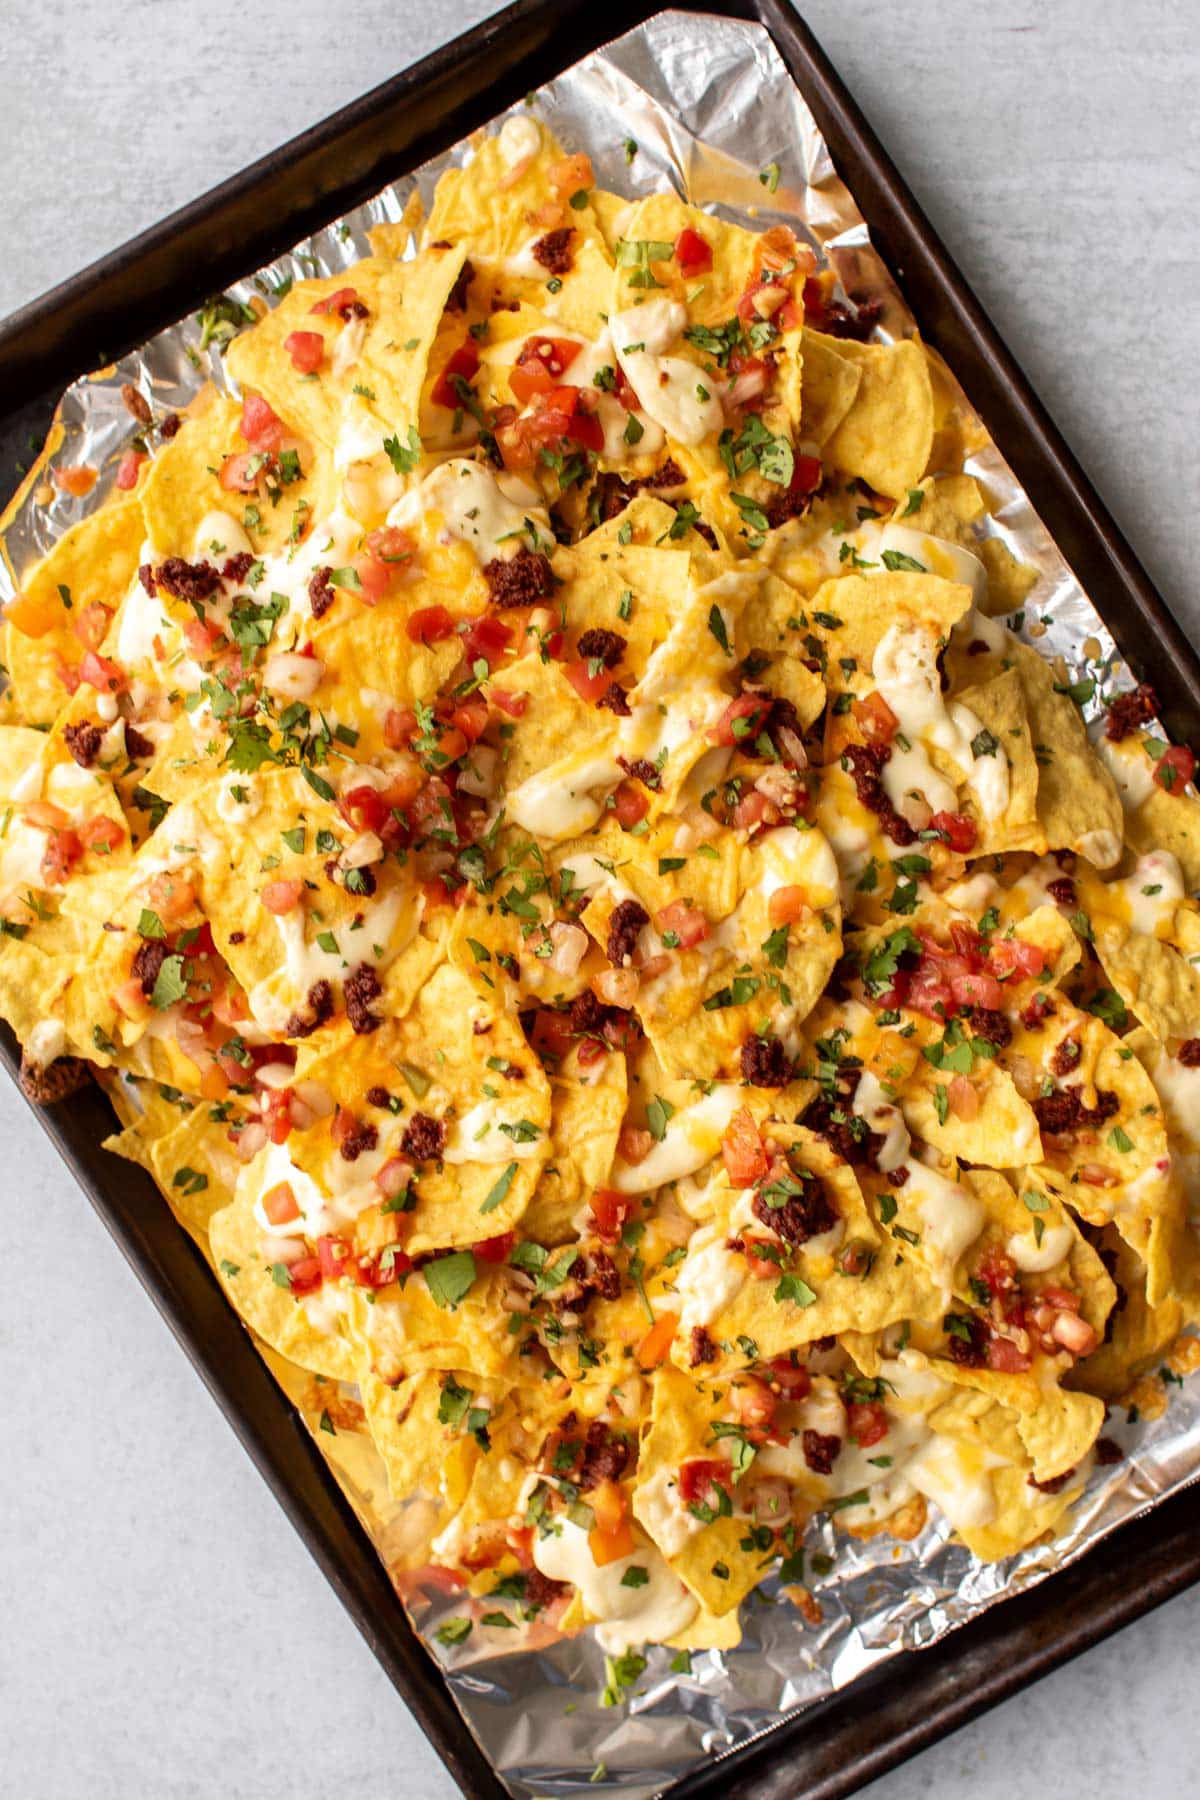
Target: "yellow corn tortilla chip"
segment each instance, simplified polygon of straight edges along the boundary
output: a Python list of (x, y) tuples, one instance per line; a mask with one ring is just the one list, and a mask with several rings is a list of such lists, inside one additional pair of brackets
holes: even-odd
[(815, 333), (825, 348), (856, 366), (861, 380), (853, 403), (824, 446), (824, 458), (833, 466), (865, 481), (878, 492), (899, 499), (922, 478), (928, 463), (933, 439), (933, 400), (925, 347), (912, 338), (889, 345), (866, 344), (840, 339), (828, 342)]

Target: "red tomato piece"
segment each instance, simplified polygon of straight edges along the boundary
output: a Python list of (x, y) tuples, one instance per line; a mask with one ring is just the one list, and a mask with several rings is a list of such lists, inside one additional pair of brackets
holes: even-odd
[(613, 1190), (597, 1189), (593, 1194), (589, 1204), (598, 1234), (609, 1239), (616, 1239), (629, 1216), (634, 1204), (633, 1198)]
[(491, 685), (488, 690), (489, 699), (497, 708), (513, 718), (523, 717), (529, 705), (529, 695), (525, 692), (516, 692), (496, 687)]
[(613, 798), (615, 815), (623, 830), (628, 831), (645, 817), (649, 809), (649, 798), (639, 784), (631, 781), (622, 781), (615, 791)]
[(770, 702), (762, 697), (744, 693), (730, 702), (708, 734), (716, 744), (730, 746), (747, 741), (753, 742), (765, 723), (769, 709)]
[(80, 681), (89, 684), (101, 692), (118, 693), (126, 684), (126, 676), (117, 664), (89, 648), (81, 659), (78, 672)]
[(479, 351), (475, 340), (468, 337), (451, 356), (443, 368), (433, 388), (431, 397), (434, 403), (453, 409), (462, 405), (461, 395), (457, 383), (462, 382), (470, 383), (479, 369)]
[(883, 1406), (875, 1402), (851, 1402), (847, 1408), (848, 1432), (861, 1448), (871, 1447), (887, 1435), (889, 1428), (888, 1418)]
[[(468, 662), (473, 665), (478, 659), (484, 659), (492, 668), (511, 644), (513, 636), (511, 628), (493, 615), (484, 613), (472, 620), (463, 633), (463, 651)], [(495, 690), (492, 690), (492, 699), (496, 697)]]
[(272, 1143), (279, 1144), (285, 1142), (292, 1128), (290, 1109), (292, 1091), (289, 1086), (279, 1089), (268, 1089), (263, 1093), (261, 1101), (262, 1117)]
[(563, 665), (563, 672), (582, 700), (589, 704), (596, 704), (612, 683), (612, 675), (604, 665), (596, 667), (586, 659), (576, 657)]
[(723, 1160), (731, 1182), (739, 1188), (747, 1188), (763, 1178), (768, 1171), (768, 1161), (756, 1123), (748, 1108), (742, 1106), (733, 1115), (721, 1140)]
[(338, 1236), (323, 1235), (317, 1239), (317, 1251), (324, 1278), (328, 1280), (338, 1279), (347, 1272), (351, 1253), (350, 1246)]
[(311, 314), (330, 316), (335, 314), (339, 315), (347, 308), (354, 305), (359, 301), (356, 289), (350, 286), (345, 286), (316, 302), (310, 309)]
[(515, 1242), (515, 1232), (509, 1231), (489, 1238), (472, 1246), (476, 1258), (492, 1264), (500, 1264), (506, 1260)]
[(455, 628), (455, 619), (444, 606), (435, 605), (418, 609), (411, 614), (406, 624), (406, 632), (412, 642), (432, 645), (453, 635)]
[(977, 833), (975, 823), (964, 815), (946, 811), (939, 811), (930, 819), (931, 827), (944, 837), (949, 848), (959, 854), (969, 854), (976, 842)]
[(87, 821), (79, 826), (77, 835), (83, 848), (92, 850), (99, 854), (109, 854), (124, 841), (125, 833), (122, 827), (114, 820), (105, 815)]
[(1193, 753), (1187, 746), (1173, 745), (1166, 750), (1155, 767), (1154, 782), (1167, 793), (1179, 793), (1193, 778), (1197, 761)]
[(1000, 940), (991, 946), (989, 956), (990, 965), (999, 977), (1015, 975), (1020, 979), (1036, 979), (1042, 972), (1045, 962), (1045, 954), (1040, 947), (1013, 938)]
[(676, 239), (674, 249), (674, 259), (683, 275), (688, 277), (709, 271), (713, 265), (713, 255), (711, 246), (701, 234), (689, 227), (685, 227)]
[(869, 694), (853, 701), (851, 709), (852, 715), (866, 739), (871, 743), (890, 744), (898, 728), (898, 719), (883, 695), (876, 690)]
[(999, 1008), (1003, 1001), (1003, 990), (995, 976), (985, 973), (968, 972), (954, 977), (951, 982), (951, 988), (956, 1004), (960, 1007), (972, 1006), (992, 1010)]
[(268, 882), (262, 891), (262, 902), (265, 908), (274, 915), (281, 916), (291, 911), (298, 905), (304, 890), (303, 884), (300, 880), (279, 879)]
[(267, 401), (260, 396), (251, 394), (244, 398), (240, 423), (241, 435), (254, 450), (261, 452), (271, 452), (278, 448), (284, 433), (283, 424)]
[(535, 335), (526, 341), (509, 376), (509, 385), (514, 396), (521, 406), (527, 406), (535, 394), (547, 394), (561, 383), (564, 372), (577, 357), (581, 347), (577, 341)]
[(325, 350), (325, 339), (321, 333), (308, 331), (294, 331), (285, 338), (284, 347), (291, 359), (294, 368), (303, 375), (317, 372), (323, 362)]
[(322, 1283), (324, 1277), (319, 1257), (305, 1256), (288, 1266), (289, 1284), (293, 1294), (301, 1295), (315, 1291)]
[(682, 1464), (679, 1474), (679, 1494), (686, 1505), (707, 1505), (716, 1510), (719, 1505), (720, 1493), (729, 1496), (732, 1483), (730, 1464), (726, 1461), (710, 1459), (690, 1459)]
[(709, 935), (710, 925), (701, 908), (681, 898), (673, 902), (658, 912), (654, 920), (660, 933), (673, 933), (678, 940), (678, 947), (686, 950), (703, 941)]
[(778, 1385), (781, 1391), (789, 1400), (801, 1400), (811, 1391), (811, 1377), (806, 1367), (794, 1365), (787, 1355), (772, 1359), (769, 1365), (771, 1379)]
[(50, 831), (41, 863), (41, 871), (48, 885), (55, 885), (64, 881), (84, 851), (76, 831), (69, 829)]

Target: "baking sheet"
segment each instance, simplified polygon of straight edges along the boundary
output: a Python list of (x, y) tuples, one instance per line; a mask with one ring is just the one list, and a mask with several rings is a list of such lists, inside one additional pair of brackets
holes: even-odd
[[(604, 1658), (590, 1638), (530, 1645), (516, 1632), (478, 1625), (457, 1652), (433, 1646), (465, 1718), (515, 1796), (571, 1794), (595, 1783), (631, 1796), (650, 1795), (699, 1762), (754, 1737), (791, 1713), (908, 1648), (930, 1643), (1004, 1594), (1028, 1587), (1200, 1472), (1200, 1413), (1186, 1388), (1163, 1419), (1105, 1427), (1129, 1452), (1128, 1462), (1096, 1473), (1065, 1537), (999, 1565), (979, 1565), (936, 1523), (912, 1544), (835, 1538), (828, 1525), (809, 1530), (810, 1559), (828, 1557), (831, 1569), (811, 1579), (821, 1621), (810, 1623), (786, 1602), (752, 1600), (744, 1610), (745, 1639), (736, 1652), (696, 1654), (687, 1676), (670, 1671), (671, 1653), (653, 1650), (625, 1705), (603, 1708)], [(666, 13), (590, 57), (537, 94), (536, 111), (568, 146), (589, 151), (600, 184), (634, 196), (668, 183), (725, 217), (762, 228), (779, 218), (801, 230), (837, 271), (847, 292), (884, 297), (883, 335), (901, 335), (912, 326), (811, 118), (762, 27), (705, 15)], [(30, 496), (8, 533), (9, 556), (20, 570), (109, 489), (134, 427), (119, 392), (127, 380), (139, 386), (159, 413), (184, 406), (206, 378), (226, 386), (219, 342), (203, 345), (198, 321), (189, 318), (110, 370), (69, 390), (59, 415), (65, 439), (55, 461), (100, 466), (102, 483), (85, 503), (61, 494)], [(989, 525), (1040, 577), (1023, 610), (1020, 631), (1043, 651), (1064, 655), (1073, 680), (1093, 678), (1098, 690), (1085, 709), (1098, 714), (1100, 688), (1129, 685), (1111, 638), (1002, 459), (989, 445), (966, 464), (988, 490), (995, 510)], [(367, 228), (399, 217), (414, 184), (427, 200), (442, 169), (470, 152), (460, 145), (230, 291), (240, 303), (272, 298), (288, 279), (340, 270), (367, 252)], [(406, 1533), (406, 1508), (389, 1501), (381, 1467), (363, 1436), (349, 1429), (317, 1438), (384, 1559), (395, 1564)], [(428, 1641), (443, 1616), (469, 1610), (462, 1597), (418, 1588), (406, 1594), (413, 1618)], [(311, 1378), (271, 1360), (286, 1389), (314, 1424), (319, 1416)], [(774, 164), (780, 175), (773, 192), (759, 177)], [(338, 1396), (352, 1420), (353, 1395)]]

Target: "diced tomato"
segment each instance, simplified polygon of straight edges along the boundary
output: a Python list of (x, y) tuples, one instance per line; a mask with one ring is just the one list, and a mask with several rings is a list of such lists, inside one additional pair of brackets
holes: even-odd
[(618, 1137), (618, 1153), (621, 1159), (632, 1166), (638, 1165), (649, 1155), (655, 1141), (649, 1130), (628, 1124), (623, 1124)]
[(749, 1428), (765, 1431), (773, 1422), (776, 1409), (776, 1396), (763, 1382), (751, 1378), (737, 1382), (732, 1391), (732, 1397), (740, 1422)]
[(718, 1509), (720, 1493), (731, 1498), (732, 1472), (728, 1461), (711, 1459), (689, 1459), (682, 1464), (679, 1473), (679, 1494), (685, 1505), (707, 1505), (714, 1510)]
[(86, 648), (98, 649), (107, 633), (113, 615), (111, 609), (99, 602), (94, 602), (76, 611), (73, 623), (74, 634)]
[(262, 1196), (262, 1205), (264, 1214), (273, 1225), (281, 1225), (292, 1221), (300, 1217), (300, 1210), (290, 1183), (284, 1181), (272, 1187)]
[(531, 449), (550, 448), (568, 438), (587, 450), (598, 451), (603, 447), (604, 436), (602, 424), (590, 404), (586, 404), (580, 389), (567, 385), (534, 395), (527, 413), (518, 420), (513, 428)]
[(163, 872), (154, 876), (149, 885), (148, 894), (151, 906), (167, 926), (182, 922), (195, 904), (195, 891), (192, 884), (175, 873)]
[(356, 289), (351, 286), (344, 286), (314, 303), (310, 310), (312, 314), (328, 316), (341, 314), (343, 310), (357, 303), (359, 298)]
[(674, 246), (674, 259), (683, 275), (688, 277), (709, 271), (713, 265), (712, 247), (701, 234), (688, 226), (679, 233)]
[(612, 683), (612, 674), (602, 664), (597, 668), (585, 658), (574, 658), (563, 665), (563, 672), (582, 700), (589, 704), (595, 704), (603, 695)]
[(384, 741), (388, 748), (395, 749), (404, 748), (409, 744), (416, 729), (417, 723), (415, 712), (409, 708), (389, 708), (385, 716), (383, 730)]
[(378, 831), (386, 819), (389, 811), (388, 803), (383, 791), (368, 783), (362, 783), (346, 791), (338, 801), (339, 812), (359, 831)]
[(646, 1371), (659, 1366), (666, 1360), (679, 1323), (678, 1316), (672, 1313), (662, 1313), (637, 1346), (635, 1358), (640, 1368)]
[(223, 638), (223, 631), (219, 622), (209, 619), (201, 620), (193, 616), (184, 621), (183, 630), (187, 643), (195, 658), (202, 662), (208, 659), (216, 643)]
[(992, 1245), (984, 1253), (975, 1272), (976, 1278), (984, 1284), (994, 1298), (1012, 1290), (1016, 1283), (1016, 1265), (1010, 1255)]
[(376, 1257), (359, 1257), (352, 1260), (351, 1270), (358, 1285), (375, 1290), (391, 1285), (412, 1266), (411, 1258), (404, 1252), (390, 1245), (386, 1252)]
[[(485, 613), (471, 620), (462, 635), (464, 656), (471, 665), (482, 658), (492, 668), (512, 643), (514, 633), (502, 620), (491, 614)], [(493, 689), (490, 697), (496, 698)]]
[(450, 723), (456, 729), (461, 731), (468, 745), (477, 742), (488, 725), (488, 705), (482, 695), (476, 693), (465, 697), (455, 704), (450, 713)]
[(678, 947), (686, 950), (703, 941), (709, 934), (710, 929), (709, 922), (701, 908), (687, 900), (681, 899), (673, 902), (655, 914), (655, 922), (660, 934), (672, 933), (678, 940)]
[(613, 798), (615, 815), (623, 830), (629, 830), (643, 819), (649, 810), (649, 798), (640, 784), (630, 781), (622, 781), (615, 791)]
[(302, 374), (314, 374), (321, 367), (325, 351), (325, 339), (321, 333), (309, 331), (293, 331), (284, 339), (284, 348), (290, 357), (294, 368)]
[(462, 406), (461, 395), (457, 384), (461, 382), (470, 383), (478, 371), (480, 362), (478, 346), (473, 338), (468, 337), (450, 357), (444, 366), (433, 388), (431, 397), (434, 403), (453, 409)]
[(319, 1288), (324, 1277), (319, 1257), (305, 1256), (288, 1265), (289, 1287), (294, 1294), (301, 1295), (312, 1292)]
[(116, 694), (126, 685), (126, 676), (117, 664), (94, 650), (90, 649), (85, 651), (79, 665), (79, 678), (82, 683), (87, 683), (99, 691)]
[(964, 815), (947, 811), (939, 811), (934, 814), (930, 822), (932, 828), (944, 837), (949, 848), (956, 853), (966, 855), (975, 847), (977, 832), (974, 822)]
[(509, 1231), (479, 1242), (472, 1246), (474, 1254), (477, 1258), (489, 1263), (498, 1264), (505, 1262), (515, 1242), (515, 1232)]
[(1154, 782), (1167, 793), (1178, 793), (1194, 778), (1196, 759), (1191, 749), (1181, 745), (1173, 745), (1168, 748), (1157, 762), (1154, 773)]
[(768, 901), (768, 916), (772, 925), (799, 923), (809, 911), (807, 892), (802, 886), (786, 885), (772, 891)]
[(375, 605), (387, 594), (393, 578), (394, 566), (368, 552), (356, 555), (352, 560), (352, 565), (358, 577), (359, 583), (358, 597), (364, 604)]
[(876, 1402), (851, 1402), (847, 1408), (848, 1434), (862, 1448), (867, 1448), (877, 1443), (889, 1432), (889, 1422), (884, 1407)]
[(455, 628), (455, 620), (448, 610), (441, 604), (415, 610), (406, 622), (406, 632), (411, 642), (432, 645), (453, 635)]
[(544, 1006), (535, 1013), (530, 1038), (532, 1046), (540, 1057), (559, 1059), (565, 1056), (570, 1046), (570, 1029), (567, 1014)]
[[(752, 788), (740, 797), (732, 811), (731, 822), (736, 829), (751, 830), (763, 821), (766, 816), (770, 803), (765, 795)], [(777, 822), (779, 816), (777, 812), (773, 815)]]
[(748, 740), (752, 742), (761, 730), (767, 718), (770, 702), (761, 696), (745, 693), (730, 702), (708, 734), (713, 742), (720, 745), (732, 746)]
[(417, 545), (411, 534), (401, 527), (393, 526), (384, 526), (372, 530), (367, 537), (367, 548), (375, 558), (385, 563), (402, 563), (410, 560), (416, 553)]
[(515, 692), (490, 685), (488, 691), (489, 700), (510, 717), (515, 718), (523, 717), (528, 707), (529, 697), (528, 692)]
[(883, 695), (876, 690), (853, 702), (851, 710), (853, 718), (867, 741), (880, 744), (890, 744), (898, 728), (898, 719)]
[(347, 1272), (351, 1253), (351, 1247), (339, 1236), (323, 1235), (317, 1239), (317, 1251), (324, 1278), (328, 1280), (338, 1279)]
[[(788, 489), (789, 495), (802, 497), (814, 492), (820, 487), (824, 473), (821, 458), (796, 452), (794, 459), (793, 476)], [(786, 306), (777, 317), (783, 328), (787, 329), (793, 322), (787, 316)], [(798, 318), (793, 321), (800, 323)]]
[(79, 826), (77, 835), (83, 848), (91, 850), (98, 854), (111, 854), (124, 840), (126, 832), (118, 822), (108, 816), (99, 816), (86, 821)]
[(577, 341), (535, 335), (527, 340), (509, 374), (509, 385), (514, 396), (521, 406), (527, 406), (535, 394), (545, 394), (561, 384), (564, 372), (577, 357), (581, 347)]
[(1041, 974), (1045, 964), (1045, 953), (1040, 947), (1015, 938), (1003, 938), (990, 945), (989, 961), (996, 974), (1001, 977), (1016, 975), (1018, 979), (1035, 979)]
[(742, 1246), (747, 1263), (747, 1269), (751, 1279), (764, 1280), (778, 1277), (780, 1270), (778, 1246), (772, 1240), (761, 1236), (743, 1235)]
[(144, 453), (131, 449), (124, 453), (118, 466), (116, 481), (117, 489), (128, 491), (136, 487), (141, 466), (147, 459)]
[(811, 1377), (806, 1367), (794, 1364), (789, 1356), (785, 1355), (771, 1360), (769, 1367), (771, 1380), (778, 1385), (784, 1396), (790, 1400), (801, 1400), (811, 1391)]
[(83, 853), (83, 847), (77, 834), (72, 828), (50, 831), (41, 863), (41, 872), (48, 885), (55, 885), (64, 881)]
[(267, 401), (260, 396), (251, 394), (244, 397), (240, 425), (241, 435), (254, 450), (261, 452), (271, 452), (278, 448), (284, 433), (284, 425)]
[(633, 1209), (634, 1199), (610, 1189), (596, 1189), (589, 1203), (597, 1234), (609, 1239), (616, 1239)]
[(938, 974), (935, 969), (920, 969), (907, 974), (903, 988), (902, 1003), (912, 1010), (934, 1019), (947, 1019), (953, 1016), (956, 1009), (949, 983)]
[(952, 977), (951, 988), (956, 1004), (960, 1007), (974, 1006), (989, 1010), (999, 1009), (1003, 1002), (1003, 989), (995, 976), (982, 972), (968, 972)]
[(263, 1122), (266, 1126), (271, 1142), (278, 1145), (285, 1142), (292, 1128), (290, 1109), (292, 1091), (290, 1087), (264, 1089), (260, 1103)]
[(303, 881), (291, 879), (275, 879), (265, 885), (261, 896), (264, 907), (275, 916), (282, 916), (292, 911), (299, 903), (304, 891)]
[(228, 491), (251, 493), (256, 490), (262, 467), (262, 452), (252, 451), (231, 455), (223, 460), (219, 473), (220, 485)]
[(986, 1350), (988, 1367), (997, 1372), (1013, 1374), (1025, 1373), (1031, 1366), (1031, 1357), (1009, 1339), (1002, 1336), (991, 1336), (987, 1343)]
[(721, 1141), (723, 1161), (731, 1182), (738, 1188), (747, 1188), (763, 1178), (768, 1171), (768, 1160), (756, 1123), (748, 1108), (740, 1107), (732, 1116)]

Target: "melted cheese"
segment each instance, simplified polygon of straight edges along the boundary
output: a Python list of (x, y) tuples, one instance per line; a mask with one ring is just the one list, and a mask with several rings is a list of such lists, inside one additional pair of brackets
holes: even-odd
[(284, 977), (281, 982), (278, 971), (258, 982), (247, 998), (253, 1018), (267, 1032), (279, 1034), (316, 981), (340, 978), (349, 968), (368, 961), (382, 971), (415, 937), (424, 908), (424, 898), (397, 886), (377, 902), (363, 909), (362, 922), (356, 929), (350, 922), (328, 929), (338, 949), (330, 951), (306, 937), (306, 916), (300, 907), (284, 915), (273, 915), (284, 957)]
[(899, 1108), (889, 1100), (877, 1076), (870, 1070), (864, 1069), (860, 1075), (852, 1103), (853, 1114), (864, 1120), (870, 1130), (881, 1135), (884, 1140), (876, 1159), (877, 1168), (885, 1174), (904, 1164), (911, 1150), (911, 1140)]
[(484, 565), (514, 546), (528, 519), (536, 527), (540, 536), (552, 542), (548, 518), (539, 492), (512, 475), (496, 475), (483, 464), (456, 457), (435, 467), (416, 488), (411, 489), (388, 513), (388, 524), (410, 526), (430, 512), (440, 517), (442, 538), (466, 543)]
[(671, 1559), (678, 1556), (693, 1536), (704, 1529), (704, 1521), (688, 1510), (679, 1492), (677, 1472), (664, 1464), (657, 1467), (649, 1477), (638, 1485), (634, 1497), (634, 1508), (638, 1518), (664, 1555)]
[[(692, 1623), (699, 1609), (697, 1600), (671, 1570), (656, 1547), (646, 1540), (629, 1556), (598, 1567), (592, 1557), (586, 1530), (564, 1517), (556, 1518), (557, 1532), (535, 1539), (532, 1552), (536, 1568), (550, 1579), (569, 1582), (577, 1589), (587, 1613), (598, 1622), (596, 1637), (607, 1654), (620, 1654), (634, 1646), (674, 1639)], [(623, 1585), (623, 1576), (634, 1565), (644, 1569), (649, 1579), (641, 1586)]]
[(955, 1266), (965, 1250), (978, 1236), (986, 1221), (985, 1209), (976, 1198), (961, 1186), (914, 1159), (908, 1163), (909, 1177), (904, 1191), (907, 1202), (914, 1206), (922, 1221), (922, 1245), (930, 1255), (933, 1277), (944, 1286), (950, 1286)]
[(602, 751), (589, 751), (564, 758), (533, 774), (507, 795), (506, 815), (525, 831), (554, 842), (585, 833), (600, 818), (608, 794), (623, 778), (625, 772), (612, 754)]
[(513, 1160), (524, 1160), (538, 1155), (543, 1134), (539, 1130), (533, 1139), (526, 1140), (509, 1135), (503, 1127), (517, 1128), (521, 1115), (509, 1118), (496, 1101), (485, 1098), (450, 1125), (442, 1160), (452, 1164), (479, 1163), (506, 1163)]
[(746, 1281), (746, 1264), (740, 1257), (726, 1248), (726, 1230), (718, 1223), (697, 1232), (691, 1241), (687, 1256), (680, 1266), (676, 1282), (676, 1297), (682, 1301), (680, 1328), (686, 1338), (695, 1328), (706, 1326), (728, 1308)]
[(990, 1471), (1005, 1464), (1005, 1460), (981, 1445), (937, 1435), (907, 1466), (906, 1474), (914, 1487), (937, 1505), (953, 1527), (962, 1530), (983, 1527), (996, 1518), (997, 1504)]
[(937, 747), (962, 769), (985, 820), (1000, 817), (1007, 807), (1010, 789), (1009, 767), (1001, 745), (990, 754), (976, 756), (972, 747), (983, 731), (978, 717), (960, 702), (944, 702), (937, 665), (938, 643), (931, 629), (896, 622), (885, 632), (874, 653), (872, 671), (878, 690), (897, 718), (900, 732), (882, 774), (889, 797), (900, 812), (914, 793), (921, 796), (935, 812), (956, 810), (957, 790), (934, 766), (928, 754), (929, 747)]
[(722, 431), (725, 413), (714, 380), (686, 357), (665, 355), (666, 348), (680, 336), (687, 322), (687, 310), (675, 300), (659, 298), (611, 316), (610, 333), (618, 362), (638, 397), (642, 409), (671, 439), (691, 447)]
[(923, 569), (944, 579), (972, 587), (974, 606), (984, 605), (987, 597), (987, 574), (984, 564), (970, 551), (952, 542), (899, 523), (888, 523), (881, 530), (878, 546), (880, 557), (887, 551), (899, 553), (921, 564)]
[(1169, 936), (1177, 908), (1186, 895), (1180, 866), (1173, 854), (1165, 850), (1156, 850), (1140, 857), (1130, 875), (1109, 885), (1109, 894), (1120, 894), (1128, 905), (1130, 922), (1134, 931), (1153, 937), (1164, 938)]
[(619, 1192), (632, 1194), (647, 1193), (667, 1183), (694, 1174), (717, 1155), (722, 1135), (741, 1100), (740, 1089), (734, 1084), (717, 1084), (708, 1094), (687, 1107), (678, 1109), (667, 1124), (662, 1138), (636, 1166), (617, 1163), (612, 1173), (612, 1186)]
[(1044, 1231), (1039, 1245), (1035, 1232), (1010, 1234), (1005, 1246), (1007, 1253), (1019, 1269), (1027, 1273), (1043, 1273), (1057, 1266), (1069, 1255), (1074, 1239), (1071, 1227), (1064, 1223), (1047, 1227)]

